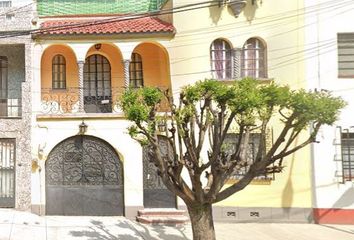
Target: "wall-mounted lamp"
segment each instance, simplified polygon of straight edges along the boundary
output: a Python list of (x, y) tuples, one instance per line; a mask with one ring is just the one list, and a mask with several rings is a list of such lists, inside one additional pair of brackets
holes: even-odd
[(158, 121), (158, 127), (157, 125), (159, 132), (165, 132), (166, 130), (166, 123), (164, 121), (160, 121), (159, 123)]
[(84, 119), (81, 124), (79, 126), (79, 133), (80, 135), (84, 135), (86, 133), (88, 126), (89, 125), (85, 124)]
[(101, 48), (102, 44), (98, 43), (94, 45), (95, 48), (98, 52)]

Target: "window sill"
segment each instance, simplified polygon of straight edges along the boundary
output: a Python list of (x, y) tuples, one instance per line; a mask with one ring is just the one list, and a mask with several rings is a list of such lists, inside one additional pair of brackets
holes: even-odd
[(347, 79), (353, 79), (354, 77), (353, 75), (349, 76), (342, 75), (338, 75), (338, 78)]
[[(272, 179), (270, 178), (266, 178), (268, 179), (253, 179), (250, 183), (250, 185), (271, 185)], [(240, 180), (238, 179), (228, 179), (226, 182), (226, 184), (234, 184), (238, 182)]]
[[(244, 78), (237, 78), (235, 79), (216, 79), (219, 81), (226, 84), (231, 84), (235, 81), (239, 81), (243, 79)], [(273, 81), (275, 80), (272, 78), (256, 78), (254, 79), (260, 82), (258, 83), (265, 83), (267, 84), (272, 82)]]

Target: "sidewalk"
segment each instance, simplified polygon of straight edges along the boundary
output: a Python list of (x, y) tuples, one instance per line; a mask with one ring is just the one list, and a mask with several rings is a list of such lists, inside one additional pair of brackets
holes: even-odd
[[(66, 217), (50, 216), (42, 217), (29, 213), (5, 209), (0, 209), (0, 240), (103, 240), (156, 240), (161, 239), (174, 240), (191, 239), (192, 235), (190, 223), (183, 227), (149, 226), (140, 224), (122, 217)], [(310, 224), (275, 224), (253, 223), (215, 223), (217, 240), (306, 240), (354, 240), (354, 226), (330, 225), (327, 226)]]

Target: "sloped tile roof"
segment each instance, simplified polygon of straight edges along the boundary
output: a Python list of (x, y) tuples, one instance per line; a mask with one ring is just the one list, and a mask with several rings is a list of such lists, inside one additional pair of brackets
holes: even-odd
[(143, 17), (141, 18), (129, 19), (117, 18), (103, 19), (99, 20), (67, 19), (49, 20), (42, 23), (40, 29), (34, 34), (39, 35), (75, 35), (98, 34), (121, 34), (144, 33), (174, 33), (175, 29), (173, 25), (169, 23), (163, 21), (155, 17)]

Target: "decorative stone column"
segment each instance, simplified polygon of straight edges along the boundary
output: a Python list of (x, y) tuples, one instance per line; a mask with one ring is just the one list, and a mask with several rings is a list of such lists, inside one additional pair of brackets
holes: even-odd
[(85, 62), (81, 60), (77, 62), (78, 66), (79, 74), (79, 112), (82, 113), (84, 112), (84, 64)]
[(128, 89), (130, 84), (130, 77), (129, 72), (130, 60), (126, 59), (124, 61), (123, 59), (124, 69), (124, 85), (125, 89)]
[(233, 77), (234, 79), (238, 79), (242, 77), (241, 68), (241, 59), (242, 49), (238, 48), (236, 48), (234, 49), (233, 66)]

